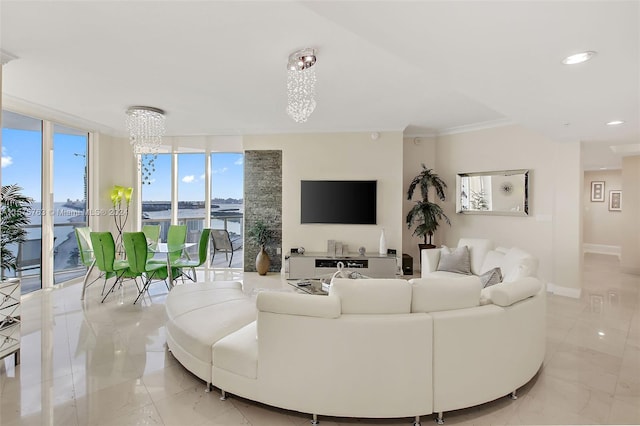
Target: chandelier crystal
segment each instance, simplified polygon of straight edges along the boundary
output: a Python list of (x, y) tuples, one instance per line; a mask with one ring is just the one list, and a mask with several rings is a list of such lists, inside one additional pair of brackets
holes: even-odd
[(130, 137), (130, 143), (132, 147), (134, 155), (138, 160), (138, 169), (141, 173), (141, 179), (143, 184), (151, 184), (151, 175), (155, 170), (155, 162), (165, 130), (165, 118), (164, 111), (157, 108), (145, 106), (131, 106), (126, 112), (126, 124)]
[(309, 117), (315, 109), (316, 105), (315, 93), (316, 77), (314, 66), (316, 62), (316, 53), (315, 49), (307, 48), (292, 53), (289, 57), (288, 63), (287, 92), (288, 97), (287, 110), (288, 115), (292, 117), (294, 121), (301, 123), (306, 122)]

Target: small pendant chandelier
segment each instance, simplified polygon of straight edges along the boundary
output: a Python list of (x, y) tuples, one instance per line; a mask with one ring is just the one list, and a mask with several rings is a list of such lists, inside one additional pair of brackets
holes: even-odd
[(126, 125), (130, 136), (130, 143), (132, 146), (134, 155), (138, 160), (138, 169), (141, 173), (141, 178), (142, 184), (151, 184), (151, 175), (155, 170), (155, 161), (157, 158), (162, 138), (165, 133), (165, 112), (157, 108), (145, 106), (133, 106), (127, 109)]
[(292, 53), (289, 57), (287, 67), (288, 71), (287, 84), (287, 93), (288, 97), (287, 110), (288, 115), (295, 121), (299, 123), (306, 122), (309, 117), (315, 109), (316, 105), (316, 95), (315, 91), (316, 77), (315, 71), (316, 55), (316, 50), (311, 48), (306, 48)]

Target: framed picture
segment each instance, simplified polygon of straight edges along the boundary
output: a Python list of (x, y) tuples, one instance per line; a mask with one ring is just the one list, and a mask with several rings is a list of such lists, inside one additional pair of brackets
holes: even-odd
[(605, 182), (603, 181), (592, 181), (591, 184), (591, 201), (594, 202), (604, 202), (605, 200), (605, 194), (604, 190)]
[(609, 211), (621, 211), (621, 200), (622, 194), (621, 196), (622, 191), (618, 190), (612, 190), (610, 191), (609, 192)]

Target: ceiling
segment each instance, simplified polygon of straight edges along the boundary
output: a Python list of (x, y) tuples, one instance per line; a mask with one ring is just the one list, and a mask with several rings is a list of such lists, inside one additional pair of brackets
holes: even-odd
[[(432, 135), (516, 122), (561, 143), (584, 141), (583, 162), (585, 169), (620, 167), (620, 156), (640, 153), (639, 1), (315, 1), (50, 1), (0, 0), (0, 50), (17, 57), (3, 67), (4, 104), (38, 107), (67, 118), (66, 124), (78, 122), (95, 130), (124, 136), (124, 112), (130, 105), (150, 105), (167, 111), (167, 135), (233, 135), (299, 132), (404, 131), (406, 136)], [(317, 109), (305, 124), (294, 123), (286, 114), (286, 62), (291, 51), (311, 46), (317, 49)], [(566, 55), (587, 50), (599, 52), (591, 61), (570, 67), (560, 63)], [(626, 121), (621, 127), (604, 125), (615, 118)], [(616, 154), (609, 146), (635, 145)]]

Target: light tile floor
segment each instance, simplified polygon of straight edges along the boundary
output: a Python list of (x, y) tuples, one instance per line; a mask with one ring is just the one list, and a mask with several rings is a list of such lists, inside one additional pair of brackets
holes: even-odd
[[(129, 281), (103, 304), (99, 303), (100, 284), (90, 287), (84, 303), (79, 300), (80, 284), (74, 284), (25, 296), (22, 308), (22, 363), (15, 368), (12, 356), (0, 361), (0, 425), (118, 425), (306, 425), (309, 415), (273, 408), (236, 397), (220, 402), (218, 390), (204, 394), (204, 383), (185, 370), (165, 349), (164, 304), (167, 292), (163, 283), (152, 284), (151, 295), (134, 307), (135, 288)], [(445, 424), (640, 424), (640, 276), (619, 273), (617, 257), (587, 254), (585, 259), (583, 294), (580, 300), (549, 295), (547, 321), (548, 334), (546, 359), (540, 373), (518, 391), (520, 398), (514, 401), (505, 397), (481, 406), (445, 413)], [(202, 272), (203, 278), (214, 280), (243, 280), (246, 293), (253, 296), (261, 288), (292, 290), (277, 273), (262, 278), (253, 273), (221, 269)], [(321, 425), (409, 425), (413, 419), (349, 419), (321, 417)], [(430, 424), (433, 416), (424, 416), (422, 424)]]

